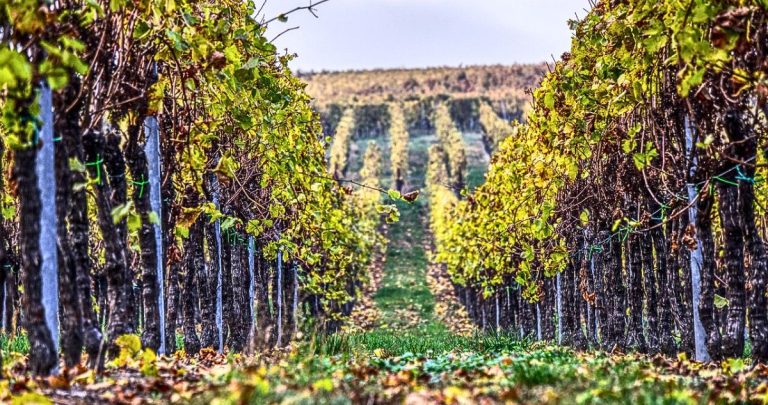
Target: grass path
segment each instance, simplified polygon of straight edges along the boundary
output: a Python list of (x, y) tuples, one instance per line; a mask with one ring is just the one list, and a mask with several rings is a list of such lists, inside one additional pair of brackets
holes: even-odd
[[(425, 335), (447, 333), (446, 325), (437, 320), (434, 314), (435, 298), (429, 288), (427, 280), (427, 271), (429, 264), (427, 252), (431, 242), (431, 236), (428, 230), (429, 214), (427, 197), (423, 196), (414, 204), (398, 203), (400, 222), (390, 225), (388, 235), (389, 242), (382, 285), (375, 296), (375, 300), (382, 313), (383, 326), (392, 330), (413, 332)], [(411, 189), (419, 189), (424, 187), (429, 146), (436, 142), (436, 137), (430, 136), (412, 137), (409, 146), (409, 174), (407, 183)], [(482, 137), (478, 134), (464, 134), (468, 160), (468, 182), (470, 187), (475, 187), (482, 182), (488, 161), (482, 145)]]
[(397, 330), (418, 329), (435, 326), (433, 316), (435, 303), (426, 281), (426, 271), (428, 260), (424, 245), (428, 237), (422, 219), (426, 208), (423, 203), (419, 202), (412, 205), (406, 204), (399, 204), (401, 216), (399, 222), (389, 226), (389, 242), (382, 284), (374, 298), (377, 305), (382, 313), (382, 321), (386, 327)]
[[(435, 298), (428, 285), (427, 274), (429, 263), (427, 252), (431, 243), (431, 236), (428, 229), (429, 216), (428, 197), (423, 195), (415, 204), (399, 203), (400, 221), (389, 226), (388, 236), (389, 242), (382, 284), (374, 298), (376, 303), (382, 314), (382, 326), (386, 329), (397, 331), (406, 331), (426, 337), (431, 335), (448, 333), (447, 327), (435, 317)], [(437, 141), (434, 135), (412, 137), (409, 146), (409, 173), (407, 184), (412, 189), (422, 189), (424, 185), (429, 146)], [(468, 184), (472, 189), (481, 183), (488, 163), (480, 134), (465, 134), (464, 139), (467, 150), (468, 166)]]
[[(382, 284), (374, 298), (382, 314), (383, 328), (396, 332), (407, 331), (414, 334), (425, 335), (446, 333), (447, 328), (434, 317), (435, 301), (427, 282), (427, 273), (428, 259), (426, 250), (431, 240), (427, 230), (428, 206), (423, 196), (413, 204), (398, 202), (400, 213), (400, 221), (389, 226), (388, 236), (389, 242)], [(409, 145), (409, 174), (407, 184), (412, 190), (423, 187), (425, 175), (428, 148), (436, 139), (432, 136), (413, 137)]]

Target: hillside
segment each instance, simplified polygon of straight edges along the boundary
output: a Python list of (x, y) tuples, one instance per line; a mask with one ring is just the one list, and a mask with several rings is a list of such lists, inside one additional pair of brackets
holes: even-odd
[(380, 136), (389, 125), (387, 103), (396, 102), (403, 103), (409, 130), (433, 131), (429, 119), (435, 105), (447, 101), (456, 124), (462, 131), (479, 131), (478, 115), (480, 104), (489, 103), (497, 114), (508, 121), (522, 120), (530, 102), (529, 90), (536, 87), (547, 70), (546, 64), (531, 64), (453, 67), (439, 67), (419, 69), (387, 69), (305, 73), (297, 74), (307, 85), (306, 91), (315, 99), (313, 103), (321, 116), (326, 134), (332, 134), (345, 108), (351, 107), (355, 109), (357, 126), (355, 131), (357, 137)]
[(475, 98), (486, 97), (495, 101), (524, 99), (526, 90), (536, 86), (547, 70), (546, 64), (521, 64), (508, 66), (501, 65), (456, 67), (439, 67), (419, 69), (387, 69), (308, 73), (299, 73), (299, 77), (308, 84), (307, 92), (315, 98), (317, 105), (324, 106), (334, 103), (380, 103), (384, 101), (407, 101), (419, 98), (442, 96), (446, 95), (455, 98)]

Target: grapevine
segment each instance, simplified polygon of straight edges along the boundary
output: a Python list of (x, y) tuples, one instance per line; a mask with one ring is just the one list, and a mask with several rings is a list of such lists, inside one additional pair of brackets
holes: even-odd
[[(458, 219), (440, 232), (448, 235), (437, 253), (459, 284), (482, 292), (481, 305), (493, 305), (487, 298), (521, 288), (527, 300), (540, 303), (564, 323), (555, 325), (543, 314), (545, 336), (554, 336), (578, 346), (624, 347), (648, 352), (687, 350), (704, 359), (739, 355), (743, 351), (746, 315), (756, 358), (764, 357), (764, 297), (752, 291), (764, 291), (766, 258), (755, 188), (763, 188), (761, 161), (764, 149), (764, 67), (757, 62), (765, 47), (765, 5), (693, 2), (686, 6), (676, 3), (599, 4), (575, 26), (573, 46), (534, 92), (534, 103), (526, 125), (519, 127), (517, 135), (501, 143), (483, 186), (455, 209)], [(681, 333), (682, 345), (678, 350), (672, 333)], [(693, 306), (689, 292), (700, 280), (701, 291), (694, 290)], [(564, 298), (563, 313), (553, 304)], [(579, 327), (589, 317), (586, 335)], [(521, 317), (527, 311), (524, 306), (514, 309)], [(743, 257), (751, 257), (751, 266), (744, 267)], [(654, 331), (645, 336), (643, 324)]]
[(463, 139), (460, 132), (456, 128), (447, 106), (444, 103), (435, 108), (434, 119), (436, 131), (439, 142), (442, 146), (446, 157), (447, 174), (448, 186), (458, 190), (463, 188), (466, 175), (466, 168), (467, 164), (465, 147)]
[[(67, 366), (77, 364), (84, 345), (94, 366), (118, 355), (117, 338), (142, 330), (142, 344), (150, 350), (173, 352), (177, 330), (183, 334), (188, 352), (207, 347), (241, 350), (261, 343), (283, 346), (298, 329), (300, 301), (308, 303), (308, 316), (327, 320), (331, 330), (356, 294), (375, 245), (381, 242), (371, 221), (371, 196), (349, 194), (336, 182), (328, 178), (319, 122), (301, 82), (286, 68), (289, 57), (277, 55), (275, 47), (263, 36), (266, 28), (255, 19), (256, 5), (242, 2), (68, 2), (39, 7), (37, 2), (25, 1), (3, 6), (2, 121), (3, 167), (14, 166), (14, 175), (3, 180), (19, 185), (17, 194), (3, 190), (3, 242), (0, 257), (6, 275), (18, 271), (24, 280), (24, 327), (34, 349), (29, 363), (34, 372), (47, 375), (57, 362), (49, 326), (36, 316), (43, 313), (41, 274), (38, 216), (41, 208), (33, 165), (40, 146), (38, 131), (47, 118), (39, 108), (46, 87), (52, 89), (56, 160), (59, 266), (61, 289), (62, 352)], [(256, 318), (273, 335), (260, 337), (252, 327)], [(160, 135), (155, 154), (145, 147), (156, 129)], [(159, 183), (150, 178), (153, 160), (161, 160)], [(91, 301), (91, 279), (97, 287), (94, 307)], [(102, 338), (97, 317), (108, 322)], [(138, 282), (142, 305), (131, 287)], [(149, 204), (152, 195), (158, 196), (161, 206)], [(259, 303), (249, 311), (248, 300)]]
[(389, 111), (391, 119), (389, 131), (391, 146), (390, 155), (392, 179), (392, 183), (395, 189), (402, 192), (404, 183), (408, 172), (408, 147), (409, 135), (402, 109), (399, 105), (394, 104), (390, 104)]

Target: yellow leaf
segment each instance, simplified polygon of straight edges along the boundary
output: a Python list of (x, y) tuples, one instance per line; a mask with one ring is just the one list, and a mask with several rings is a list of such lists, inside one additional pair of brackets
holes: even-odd
[(53, 402), (43, 394), (34, 392), (27, 392), (23, 394), (12, 398), (11, 403), (13, 405), (53, 405)]
[(580, 216), (579, 216), (582, 226), (585, 227), (589, 224), (589, 211), (586, 209), (584, 209), (580, 214)]
[(142, 352), (141, 358), (142, 364), (141, 371), (144, 376), (153, 377), (157, 376), (158, 370), (156, 365), (156, 361), (157, 357), (154, 351), (150, 349), (147, 349)]
[(315, 381), (312, 385), (313, 389), (317, 391), (323, 391), (330, 392), (332, 391), (334, 387), (333, 380), (329, 378), (326, 378)]
[(132, 355), (138, 353), (141, 349), (141, 341), (139, 336), (134, 334), (127, 334), (119, 336), (114, 343), (121, 349), (125, 349)]

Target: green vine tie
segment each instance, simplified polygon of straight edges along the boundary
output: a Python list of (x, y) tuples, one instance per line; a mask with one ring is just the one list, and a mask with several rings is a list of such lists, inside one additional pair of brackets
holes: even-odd
[(92, 162), (88, 162), (87, 161), (86, 166), (95, 166), (96, 168), (96, 174), (97, 172), (96, 180), (99, 185), (102, 185), (101, 166), (103, 162), (103, 160), (100, 154), (97, 154), (97, 158), (96, 161)]

